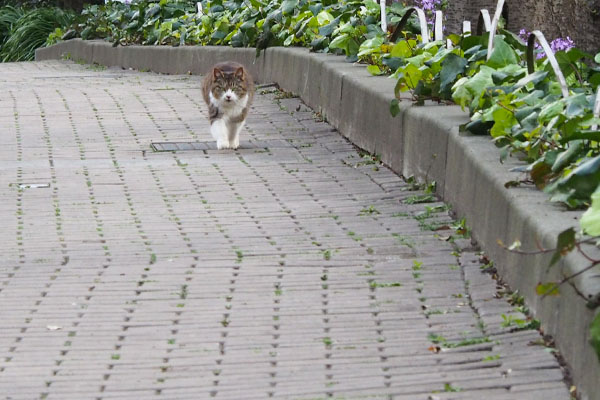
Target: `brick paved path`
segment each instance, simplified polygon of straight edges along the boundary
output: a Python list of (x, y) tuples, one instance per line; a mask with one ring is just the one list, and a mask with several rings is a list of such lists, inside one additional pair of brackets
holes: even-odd
[[(363, 155), (298, 100), (260, 89), (239, 151), (214, 151), (199, 90), (199, 77), (169, 76), (84, 66), (66, 62), (0, 64), (0, 355), (0, 399), (346, 399), (569, 399), (561, 370), (536, 331), (502, 327), (503, 315), (521, 318), (487, 274), (481, 272), (478, 256), (465, 240), (445, 241), (453, 231), (430, 229), (453, 223), (442, 203), (419, 203), (429, 196)], [(199, 142), (194, 150), (154, 152), (150, 145), (161, 142)], [(160, 151), (175, 145), (155, 145)]]

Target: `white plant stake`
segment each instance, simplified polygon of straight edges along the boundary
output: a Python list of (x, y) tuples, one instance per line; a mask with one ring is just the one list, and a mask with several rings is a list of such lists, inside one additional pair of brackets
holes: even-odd
[(203, 11), (203, 7), (201, 2), (197, 2), (197, 11), (198, 9), (197, 13), (199, 17), (203, 15), (204, 14)]
[(487, 9), (482, 9), (480, 12), (480, 18), (483, 22), (483, 27), (485, 30), (485, 32), (489, 32), (491, 29), (492, 24), (491, 19), (491, 18)]
[(504, 4), (505, 0), (498, 0), (496, 11), (491, 25), (489, 37), (488, 48), (487, 59), (489, 60), (493, 51), (494, 47), (494, 39), (499, 21), (501, 17)]
[(418, 15), (421, 30), (422, 42), (424, 44), (429, 43), (429, 33), (426, 16), (423, 10), (415, 7), (415, 9)]
[[(594, 118), (599, 118), (600, 116), (600, 85), (596, 93), (595, 104), (594, 108), (593, 113)], [(590, 128), (594, 131), (598, 129), (598, 126), (599, 125), (595, 124)]]
[(463, 24), (463, 32), (464, 36), (469, 36), (471, 33), (472, 32), (471, 23), (470, 21), (464, 21)]
[(386, 6), (386, 1), (384, 0), (380, 0), (381, 16), (381, 28), (385, 36), (387, 33), (387, 25)]
[(530, 35), (528, 39), (528, 52), (527, 56), (528, 60), (528, 73), (530, 74), (534, 72), (534, 45), (536, 38), (542, 47), (554, 71), (556, 77), (560, 85), (563, 98), (569, 97), (569, 92), (566, 80), (561, 70), (553, 52), (546, 39), (541, 31), (535, 30)]
[(436, 41), (442, 41), (443, 39), (443, 12), (439, 10), (438, 9), (435, 13), (434, 37), (435, 42)]
[(417, 7), (412, 7), (407, 10), (405, 14), (395, 28), (391, 38), (392, 42), (394, 42), (398, 39), (410, 16), (415, 12), (417, 13), (419, 19), (419, 23), (421, 32), (421, 40), (423, 44), (429, 43), (429, 33), (426, 16), (423, 10)]

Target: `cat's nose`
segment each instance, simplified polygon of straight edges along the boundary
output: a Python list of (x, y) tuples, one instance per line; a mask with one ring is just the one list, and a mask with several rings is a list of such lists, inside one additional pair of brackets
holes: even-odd
[(228, 94), (226, 95), (225, 96), (225, 100), (227, 101), (231, 101), (232, 97), (232, 96)]

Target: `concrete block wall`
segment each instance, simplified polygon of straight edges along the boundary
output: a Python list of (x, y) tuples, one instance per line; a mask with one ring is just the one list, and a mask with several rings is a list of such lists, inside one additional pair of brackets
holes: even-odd
[(346, 137), (360, 147), (381, 155), (383, 161), (399, 174), (437, 182), (438, 194), (453, 207), (459, 217), (465, 217), (475, 238), (495, 263), (501, 276), (512, 288), (523, 294), (536, 317), (541, 319), (544, 332), (555, 337), (559, 348), (571, 368), (583, 400), (600, 400), (600, 364), (589, 342), (589, 324), (597, 312), (586, 307), (587, 299), (600, 291), (600, 268), (590, 271), (574, 280), (573, 285), (564, 285), (560, 297), (541, 298), (535, 294), (537, 282), (560, 279), (562, 273), (571, 274), (588, 265), (580, 255), (572, 254), (559, 265), (548, 270), (550, 254), (527, 256), (507, 252), (497, 245), (498, 238), (507, 244), (520, 239), (524, 249), (536, 249), (538, 243), (547, 248), (554, 247), (558, 233), (570, 226), (578, 227), (579, 212), (566, 212), (559, 206), (549, 203), (546, 195), (530, 187), (506, 189), (503, 183), (520, 177), (509, 169), (518, 164), (514, 159), (500, 165), (498, 151), (489, 138), (460, 134), (458, 126), (469, 119), (458, 107), (429, 104), (423, 107), (414, 107), (408, 98), (401, 103), (401, 113), (394, 119), (389, 112), (389, 104), (393, 97), (394, 83), (385, 77), (374, 77), (368, 74), (364, 66), (346, 63), (342, 57), (311, 53), (301, 48), (270, 48), (255, 60), (255, 49), (236, 49), (224, 47), (167, 47), (133, 46), (113, 48), (109, 43), (98, 41), (86, 42), (76, 39), (36, 51), (36, 60), (70, 58), (103, 65), (146, 70), (168, 74), (205, 73), (215, 62), (233, 60), (244, 63), (260, 83), (277, 82), (282, 89), (299, 94), (306, 103), (319, 112)]

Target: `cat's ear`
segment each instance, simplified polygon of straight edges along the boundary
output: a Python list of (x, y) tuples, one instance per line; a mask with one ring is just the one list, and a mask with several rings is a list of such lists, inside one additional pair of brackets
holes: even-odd
[(244, 69), (243, 67), (239, 67), (235, 72), (235, 77), (236, 77), (243, 80), (244, 78)]
[(225, 77), (223, 71), (218, 68), (214, 68), (213, 71), (213, 77), (216, 79)]

